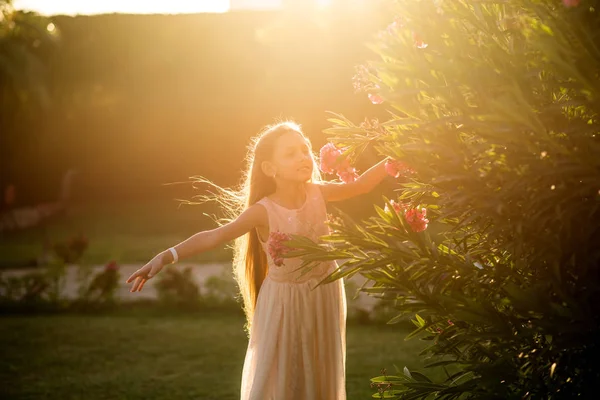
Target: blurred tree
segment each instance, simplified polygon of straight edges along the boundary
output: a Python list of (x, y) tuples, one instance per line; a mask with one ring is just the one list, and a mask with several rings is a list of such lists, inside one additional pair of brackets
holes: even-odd
[(56, 39), (56, 28), (49, 20), (34, 13), (15, 10), (11, 0), (0, 0), (0, 159), (0, 187), (3, 191), (11, 178), (10, 168), (14, 167), (24, 144), (31, 140), (31, 132), (27, 130), (29, 122), (37, 117), (50, 103), (47, 83), (47, 61)]
[[(204, 170), (223, 185), (236, 183), (247, 138), (275, 117), (292, 117), (300, 121), (317, 146), (324, 140), (321, 130), (327, 127), (322, 110), (334, 108), (350, 113), (374, 107), (365, 98), (351, 97), (353, 66), (370, 53), (364, 42), (373, 35), (381, 24), (379, 15), (323, 13), (323, 21), (328, 27), (324, 35), (318, 26), (298, 20), (290, 24), (280, 38), (266, 45), (256, 41), (256, 29), (273, 26), (284, 17), (281, 11), (242, 11), (222, 14), (205, 13), (190, 15), (135, 15), (53, 16), (52, 20), (60, 34), (60, 43), (47, 65), (50, 79), (47, 83), (52, 97), (51, 109), (43, 117), (14, 123), (16, 129), (35, 134), (36, 140), (31, 142), (31, 135), (13, 134), (23, 146), (6, 150), (11, 154), (26, 148), (26, 155), (16, 157), (26, 166), (41, 165), (45, 168), (18, 169), (20, 180), (14, 181), (20, 203), (55, 200), (60, 179), (69, 168), (76, 167), (86, 178), (78, 180), (76, 192), (80, 200), (118, 197), (129, 200), (160, 196), (167, 198), (192, 195), (188, 187), (177, 185), (156, 191), (162, 183), (182, 180)], [(179, 155), (174, 161), (160, 165), (148, 161), (166, 146)], [(225, 152), (216, 137), (225, 138), (230, 145)], [(353, 22), (360, 17), (366, 21)]]
[(356, 224), (348, 215), (330, 223), (334, 232), (319, 245), (298, 237), (289, 245), (301, 249), (286, 256), (305, 256), (307, 268), (312, 260), (337, 258), (345, 261), (327, 281), (360, 273), (373, 283), (363, 291), (391, 300), (399, 313), (390, 323), (411, 317), (418, 328), (409, 337), (420, 336), (432, 344), (422, 354), (428, 357), (430, 367), (446, 369), (448, 379), (436, 382), (419, 372), (406, 370), (372, 379), (383, 398), (420, 399), (540, 399), (594, 398), (600, 373), (595, 363), (600, 353), (600, 179), (600, 2), (596, 0), (477, 1), (455, 0), (400, 0), (393, 2), (396, 18), (371, 46), (381, 59), (358, 67), (354, 87), (391, 113), (387, 122), (368, 119), (358, 124), (340, 115), (331, 119), (330, 140), (354, 159), (368, 146), (398, 161), (389, 164), (388, 173), (405, 175), (398, 198), (382, 202), (371, 219)]

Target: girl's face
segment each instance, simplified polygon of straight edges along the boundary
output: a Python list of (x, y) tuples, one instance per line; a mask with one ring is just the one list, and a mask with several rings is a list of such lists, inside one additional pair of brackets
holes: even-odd
[(296, 132), (286, 132), (277, 139), (271, 161), (267, 167), (265, 172), (270, 176), (275, 175), (276, 178), (299, 182), (306, 182), (311, 179), (313, 170), (313, 158), (307, 140), (300, 134)]

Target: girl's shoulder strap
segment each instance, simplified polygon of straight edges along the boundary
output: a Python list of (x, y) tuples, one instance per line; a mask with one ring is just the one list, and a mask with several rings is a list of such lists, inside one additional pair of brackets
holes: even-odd
[[(262, 205), (265, 209), (267, 213), (267, 218), (269, 226), (269, 231), (276, 229), (277, 225), (277, 221), (273, 211), (272, 206), (268, 198), (266, 196), (255, 203), (258, 204)], [(263, 244), (264, 243), (260, 237), (259, 238)]]
[(272, 203), (266, 196), (256, 202), (256, 204), (260, 204), (264, 207), (266, 211), (268, 216), (269, 222), (271, 222), (273, 215), (276, 211), (273, 207)]
[(268, 211), (270, 207), (269, 208), (270, 204), (268, 198), (266, 196), (264, 197), (255, 203), (258, 204), (260, 204), (266, 208)]

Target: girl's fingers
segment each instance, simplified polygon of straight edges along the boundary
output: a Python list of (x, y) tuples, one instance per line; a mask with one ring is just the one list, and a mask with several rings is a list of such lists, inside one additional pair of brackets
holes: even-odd
[(141, 276), (137, 286), (137, 290), (135, 291), (141, 291), (141, 287), (142, 288), (145, 281), (146, 280), (142, 277)]
[(141, 269), (139, 269), (132, 274), (127, 280), (126, 282), (128, 283), (132, 282), (135, 278), (142, 277), (146, 275), (146, 273), (143, 268)]
[(130, 292), (134, 292), (135, 291), (136, 283), (138, 282), (134, 282), (130, 290)]
[(142, 279), (141, 283), (139, 287), (138, 291), (141, 291), (143, 287), (147, 281), (147, 279)]
[(136, 276), (134, 283), (132, 287), (131, 292), (135, 292), (137, 291), (142, 280), (142, 278), (138, 276), (137, 278)]
[(147, 281), (147, 279), (143, 278), (140, 277), (140, 279), (137, 289), (138, 292), (142, 290), (143, 287)]
[(133, 280), (134, 279), (139, 276), (140, 272), (140, 270), (139, 270), (135, 272), (127, 279), (126, 283), (131, 283)]
[(132, 287), (130, 291), (131, 292), (141, 291), (141, 290), (148, 279), (147, 280), (148, 273), (146, 273), (142, 268), (134, 273), (127, 279), (126, 283), (131, 283), (132, 281), (134, 282)]

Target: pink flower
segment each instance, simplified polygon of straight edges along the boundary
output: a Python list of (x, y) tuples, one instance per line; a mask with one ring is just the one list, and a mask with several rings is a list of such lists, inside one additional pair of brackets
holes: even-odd
[(368, 96), (368, 97), (372, 104), (381, 104), (385, 101), (384, 100), (381, 96), (377, 94), (373, 94), (369, 93)]
[(291, 240), (291, 235), (278, 231), (275, 232), (271, 232), (269, 236), (268, 249), (270, 255), (274, 262), (276, 266), (283, 266), (283, 255), (293, 249), (284, 245), (285, 241)]
[(337, 159), (342, 154), (341, 150), (337, 149), (334, 144), (328, 143), (320, 149), (320, 168), (322, 172), (327, 173), (331, 173), (335, 172), (335, 168), (337, 163), (338, 163)]
[(348, 183), (353, 182), (358, 178), (355, 168), (351, 167), (349, 160), (346, 158), (336, 167), (337, 171), (337, 175), (344, 183)]
[(417, 48), (422, 49), (428, 47), (428, 44), (424, 43), (422, 39), (418, 33), (413, 32), (413, 38), (415, 45)]
[(580, 0), (563, 0), (563, 4), (567, 7), (569, 7), (569, 8), (578, 6), (580, 4)]
[(339, 158), (342, 154), (342, 151), (334, 146), (332, 143), (328, 143), (322, 147), (320, 151), (320, 169), (325, 173), (332, 173), (337, 172), (338, 177), (345, 183), (349, 183), (355, 181), (358, 177), (355, 168), (351, 167), (349, 160), (347, 158), (339, 162)]
[(420, 232), (424, 231), (427, 227), (429, 220), (425, 218), (426, 216), (426, 208), (422, 208), (421, 210), (415, 208), (408, 210), (405, 214), (405, 218), (411, 228), (415, 232)]
[(341, 181), (345, 183), (349, 183), (353, 182), (358, 178), (358, 174), (356, 172), (355, 168), (346, 168), (348, 169), (338, 171), (337, 174)]
[(397, 178), (401, 175), (403, 176), (415, 173), (415, 171), (409, 167), (404, 163), (400, 161), (395, 161), (387, 160), (385, 164), (385, 169), (388, 174), (393, 177)]
[(108, 271), (112, 270), (116, 270), (118, 269), (118, 265), (115, 260), (111, 261), (105, 266), (105, 270)]
[[(392, 206), (396, 213), (404, 213), (409, 206), (409, 203), (397, 202), (393, 200), (390, 200), (390, 202)], [(386, 211), (390, 211), (386, 203), (385, 210)]]

